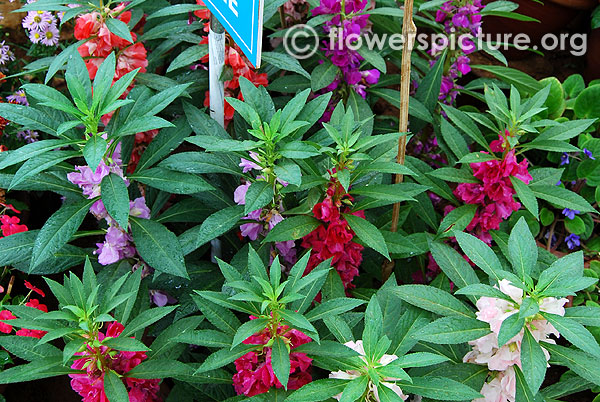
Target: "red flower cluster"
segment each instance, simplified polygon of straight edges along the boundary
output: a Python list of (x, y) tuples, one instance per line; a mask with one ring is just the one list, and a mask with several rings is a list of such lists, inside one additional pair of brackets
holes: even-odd
[(15, 216), (9, 216), (4, 213), (9, 209), (15, 213), (21, 213), (17, 210), (10, 204), (5, 204), (1, 198), (0, 200), (0, 238), (9, 236), (18, 233), (28, 231), (27, 225), (20, 224), (20, 219)]
[[(350, 209), (347, 205), (353, 201), (353, 197), (348, 194), (334, 177), (330, 183), (324, 200), (313, 207), (313, 215), (324, 223), (304, 237), (301, 246), (307, 249), (312, 249), (309, 261), (305, 274), (309, 272), (322, 262), (333, 257), (332, 264), (340, 275), (340, 276), (346, 290), (355, 287), (351, 282), (359, 272), (358, 268), (362, 260), (362, 252), (364, 247), (352, 241), (355, 234), (340, 213), (350, 213)], [(365, 219), (364, 210), (351, 213), (364, 219)]]
[[(37, 330), (23, 328), (15, 332), (17, 336), (33, 337), (40, 339), (47, 333), (47, 331)], [(42, 304), (36, 299), (31, 299), (24, 305), (26, 306), (34, 308), (44, 312), (48, 312), (48, 309), (46, 305)], [(0, 320), (10, 320), (18, 318), (13, 315), (10, 311), (6, 310), (2, 310), (0, 313)], [(13, 326), (4, 322), (0, 322), (0, 332), (8, 334), (12, 332)], [(40, 289), (35, 288), (39, 293), (44, 294)], [(26, 285), (29, 289), (29, 286), (27, 286), (28, 282), (26, 282)]]
[[(279, 389), (283, 387), (274, 374), (271, 361), (272, 348), (266, 346), (260, 351), (252, 351), (235, 360), (235, 365), (237, 372), (233, 377), (233, 385), (238, 395), (245, 395), (249, 397), (267, 392), (273, 386)], [(288, 389), (295, 390), (312, 381), (311, 375), (308, 371), (313, 360), (305, 354), (297, 352), (290, 352), (290, 374), (288, 384)], [(291, 349), (311, 341), (310, 337), (295, 329), (290, 330), (288, 326), (278, 326), (277, 335), (286, 339)], [(244, 344), (266, 345), (272, 337), (271, 331), (266, 329), (244, 340)], [(252, 315), (250, 319), (256, 319)]]
[[(142, 43), (132, 43), (110, 32), (105, 23), (104, 16), (97, 12), (92, 12), (78, 17), (74, 31), (75, 38), (79, 40), (90, 39), (78, 48), (79, 53), (87, 60), (85, 62), (91, 79), (94, 78), (99, 67), (107, 56), (115, 49), (117, 56), (116, 71), (112, 82), (114, 82), (126, 74), (140, 67), (140, 72), (145, 72), (148, 64), (146, 49)], [(110, 12), (109, 18), (116, 18), (127, 24), (131, 18), (131, 11), (122, 12), (125, 7), (125, 3), (121, 3), (120, 5)], [(138, 38), (132, 31), (131, 35), (134, 41)]]
[[(257, 87), (261, 85), (266, 87), (268, 84), (267, 73), (256, 73), (252, 66), (242, 54), (241, 50), (233, 41), (231, 45), (226, 44), (225, 55), (225, 68), (231, 68), (233, 76), (232, 79), (224, 82), (225, 96), (244, 100), (239, 87), (239, 78), (243, 76), (249, 80)], [(225, 102), (225, 125), (227, 126), (233, 118), (235, 111), (232, 106)], [(194, 13), (198, 18), (208, 20), (210, 13), (208, 10), (199, 10)], [(209, 91), (206, 91), (205, 95), (204, 106), (210, 106)], [(204, 36), (200, 44), (208, 44), (208, 36)], [(200, 61), (203, 63), (208, 63), (209, 57), (207, 54)], [(198, 5), (204, 6), (203, 0), (196, 0)], [(208, 27), (208, 21), (204, 24)], [(205, 27), (205, 32), (209, 29)]]
[[(88, 349), (82, 353), (78, 353), (82, 358), (75, 360), (71, 368), (78, 370), (85, 370), (86, 374), (68, 374), (71, 378), (71, 388), (83, 397), (83, 402), (109, 402), (104, 392), (104, 370), (110, 369), (122, 375), (126, 373), (146, 359), (146, 352), (133, 352), (119, 351), (115, 354), (113, 350), (107, 347), (93, 348), (88, 345)], [(158, 402), (162, 399), (158, 396), (160, 380), (140, 379), (125, 377), (123, 379), (127, 388), (130, 402)], [(101, 341), (106, 337), (118, 337), (124, 329), (123, 325), (115, 321), (108, 325), (106, 335), (99, 331), (97, 340)], [(98, 365), (98, 358), (102, 359)]]
[[(470, 164), (475, 178), (479, 179), (483, 183), (462, 183), (458, 185), (454, 192), (457, 197), (468, 204), (480, 205), (474, 218), (466, 229), (470, 231), (474, 230), (481, 239), (489, 243), (491, 239), (488, 230), (497, 230), (502, 220), (507, 219), (512, 213), (520, 208), (521, 204), (513, 199), (513, 195), (516, 194), (509, 177), (515, 177), (527, 184), (533, 179), (528, 171), (528, 162), (524, 160), (518, 163), (513, 149), (505, 153), (502, 160), (494, 160)], [(499, 152), (503, 150), (504, 139), (492, 142), (492, 151)]]

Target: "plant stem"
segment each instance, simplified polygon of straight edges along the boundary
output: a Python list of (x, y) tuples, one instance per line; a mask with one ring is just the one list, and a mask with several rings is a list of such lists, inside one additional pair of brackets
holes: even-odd
[[(408, 133), (408, 116), (410, 88), (411, 56), (417, 31), (416, 27), (413, 20), (413, 0), (405, 0), (404, 7), (403, 27), (402, 32), (404, 40), (401, 69), (400, 102), (399, 123), (399, 132), (404, 133)], [(397, 163), (401, 164), (405, 164), (406, 144), (406, 134), (400, 137), (398, 144)], [(391, 232), (396, 232), (398, 227), (400, 207), (400, 203), (395, 203), (393, 207), (393, 211), (391, 227)], [(389, 277), (393, 269), (394, 265), (393, 261), (383, 263), (382, 272), (382, 278), (385, 282)], [(394, 180), (395, 184), (403, 182), (403, 174), (396, 174)]]

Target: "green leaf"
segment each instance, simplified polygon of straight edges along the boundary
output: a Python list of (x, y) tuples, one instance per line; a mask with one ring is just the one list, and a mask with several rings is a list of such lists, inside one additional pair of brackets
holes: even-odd
[(517, 400), (524, 402), (535, 402), (535, 398), (532, 392), (528, 383), (527, 379), (519, 367), (515, 365), (514, 370), (515, 370), (516, 384), (516, 396)]
[(502, 266), (496, 255), (489, 246), (479, 239), (472, 235), (461, 232), (455, 232), (455, 237), (464, 253), (469, 257), (469, 259), (485, 272), (489, 276), (498, 282), (502, 279), (498, 272), (502, 271)]
[(43, 140), (27, 144), (15, 150), (3, 152), (3, 157), (5, 153), (7, 156), (0, 160), (0, 171), (8, 167), (52, 150), (72, 145), (80, 141), (78, 140), (72, 140), (52, 139), (50, 140)]
[(441, 104), (442, 108), (448, 117), (455, 125), (472, 139), (485, 149), (488, 149), (489, 145), (485, 138), (473, 120), (465, 113), (460, 110), (444, 104)]
[(164, 128), (159, 132), (149, 145), (142, 155), (136, 168), (136, 172), (141, 171), (152, 166), (166, 156), (181, 144), (185, 138), (189, 136), (191, 132), (191, 127), (184, 118), (174, 121), (175, 127)]
[(101, 191), (102, 201), (109, 215), (123, 228), (128, 228), (129, 208), (129, 196), (127, 188), (123, 178), (113, 173), (111, 173), (103, 178), (101, 184)]
[(287, 182), (293, 185), (300, 186), (302, 182), (302, 176), (300, 168), (297, 164), (289, 162), (287, 163), (285, 162), (281, 164), (274, 167), (274, 172), (278, 178)]
[(29, 129), (41, 131), (56, 136), (56, 126), (50, 124), (56, 123), (48, 120), (48, 116), (43, 112), (32, 107), (9, 103), (0, 103), (0, 116), (12, 122), (23, 126), (24, 129)]
[(515, 313), (506, 318), (502, 323), (498, 335), (498, 343), (499, 347), (503, 346), (512, 338), (519, 333), (525, 324), (525, 319), (519, 318), (519, 314)]
[(559, 316), (559, 315), (542, 312), (541, 314), (547, 319), (549, 323), (553, 325), (560, 334), (575, 346), (595, 357), (600, 357), (600, 347), (592, 334), (582, 325), (576, 321), (566, 317)]
[(533, 192), (524, 182), (517, 178), (511, 175), (510, 179), (517, 194), (517, 195), (525, 207), (533, 216), (537, 218), (539, 214), (539, 209), (537, 200)]
[(197, 248), (218, 237), (224, 234), (234, 227), (244, 214), (244, 210), (243, 206), (234, 205), (216, 212), (207, 218), (202, 224), (198, 233), (196, 248)]
[(470, 153), (469, 152), (469, 148), (465, 140), (455, 127), (450, 124), (446, 119), (441, 119), (441, 126), (440, 128), (443, 140), (454, 154), (458, 160)]
[(314, 230), (320, 225), (320, 221), (311, 216), (303, 215), (299, 215), (297, 216), (293, 216), (285, 219), (279, 223), (271, 230), (263, 241), (263, 243), (270, 242), (276, 242), (300, 239)]
[(29, 159), (21, 166), (15, 174), (8, 188), (9, 191), (28, 178), (33, 176), (61, 162), (74, 157), (79, 156), (79, 153), (75, 151), (56, 151), (52, 152), (48, 152), (37, 156), (37, 157)]
[(362, 375), (356, 378), (355, 378), (348, 383), (344, 389), (340, 399), (338, 400), (341, 402), (353, 402), (359, 399), (365, 392), (369, 381), (367, 375)]
[(246, 322), (240, 326), (237, 330), (230, 348), (231, 350), (240, 344), (249, 337), (263, 330), (267, 325), (269, 321), (265, 318), (258, 318)]
[(365, 60), (367, 62), (380, 71), (384, 74), (388, 73), (387, 72), (386, 63), (384, 58), (375, 50), (371, 50), (366, 46), (361, 46), (358, 50), (358, 52)]
[(438, 319), (422, 328), (413, 336), (418, 340), (440, 344), (459, 344), (477, 339), (487, 335), (491, 332), (489, 324), (473, 318), (457, 316), (451, 316)]
[(126, 337), (130, 336), (139, 330), (147, 327), (153, 324), (169, 314), (179, 306), (166, 306), (164, 307), (159, 307), (153, 308), (146, 310), (139, 314), (132, 320), (126, 325), (123, 331), (120, 335), (120, 337)]
[(274, 374), (284, 387), (287, 390), (288, 381), (290, 373), (290, 358), (287, 344), (285, 342), (281, 337), (276, 337), (272, 347), (272, 351), (271, 360)]
[(548, 343), (543, 343), (543, 347), (551, 353), (551, 360), (567, 367), (574, 371), (579, 376), (599, 386), (600, 386), (600, 365), (597, 364), (598, 359), (588, 354), (573, 348), (568, 348), (561, 346)]
[(426, 352), (418, 352), (414, 353), (411, 353), (400, 357), (392, 363), (395, 365), (404, 368), (425, 367), (445, 362), (449, 360), (447, 357), (432, 353)]
[(441, 237), (451, 237), (457, 232), (462, 232), (470, 224), (474, 217), (478, 207), (477, 205), (467, 204), (454, 209), (447, 214), (443, 219), (436, 234)]
[(68, 242), (78, 229), (91, 206), (95, 201), (95, 199), (90, 200), (86, 199), (73, 203), (66, 203), (55, 213), (48, 219), (40, 231), (35, 241), (32, 252), (32, 257), (29, 266), (30, 272), (41, 263), (52, 257), (54, 253), (58, 251)]
[(481, 397), (481, 395), (466, 385), (448, 378), (428, 376), (426, 377), (413, 377), (412, 383), (402, 382), (397, 383), (405, 393), (415, 394), (436, 400), (450, 400), (457, 401), (472, 400)]
[(593, 306), (579, 306), (565, 309), (565, 317), (569, 318), (578, 322), (583, 325), (590, 326), (600, 327), (600, 308)]
[(290, 395), (284, 402), (305, 402), (322, 401), (327, 399), (342, 392), (348, 383), (348, 381), (335, 379), (331, 379), (327, 378), (327, 379), (316, 380), (305, 385)]
[(105, 371), (104, 380), (104, 391), (109, 402), (129, 402), (129, 396), (126, 388), (123, 382), (118, 374), (112, 370)]
[(39, 231), (33, 230), (34, 231), (29, 231), (17, 233), (0, 238), (0, 249), (2, 252), (0, 255), (0, 266), (8, 266), (18, 262), (24, 261), (30, 258), (34, 243)]
[(133, 352), (140, 351), (147, 351), (151, 350), (141, 342), (133, 338), (123, 337), (120, 336), (115, 338), (105, 338), (102, 342), (102, 344), (116, 350)]
[(247, 191), (245, 198), (245, 209), (244, 213), (247, 214), (253, 211), (260, 209), (266, 205), (273, 201), (274, 193), (273, 186), (266, 181), (257, 181), (251, 184)]
[(351, 214), (343, 214), (350, 227), (356, 234), (358, 238), (368, 246), (382, 255), (389, 260), (389, 252), (383, 236), (377, 227), (372, 224), (365, 219), (359, 217)]
[(202, 177), (189, 173), (178, 172), (159, 167), (155, 167), (141, 171), (128, 176), (128, 178), (135, 180), (154, 188), (175, 194), (193, 194), (213, 190), (215, 188), (207, 182)]
[(324, 88), (333, 82), (339, 72), (339, 68), (332, 63), (328, 60), (325, 60), (323, 63), (315, 67), (311, 75), (311, 87), (314, 92)]
[(539, 344), (530, 333), (529, 329), (525, 328), (524, 336), (521, 345), (521, 362), (526, 383), (533, 394), (537, 394), (540, 387), (544, 380), (546, 373), (547, 363), (546, 358), (541, 346)]
[(261, 56), (262, 60), (280, 69), (297, 73), (309, 79), (311, 78), (310, 74), (301, 66), (298, 60), (285, 53), (267, 52), (263, 52)]
[(309, 321), (314, 321), (325, 318), (329, 315), (338, 315), (354, 309), (355, 308), (365, 303), (365, 301), (357, 299), (342, 297), (325, 301), (308, 312), (305, 316)]
[(135, 42), (134, 41), (128, 27), (126, 23), (118, 19), (114, 18), (105, 18), (105, 22), (110, 32), (123, 39), (131, 43)]
[(196, 44), (189, 47), (177, 55), (173, 60), (167, 69), (167, 73), (190, 65), (197, 62), (202, 58), (208, 54), (208, 45), (202, 45)]
[(184, 278), (188, 278), (182, 249), (176, 236), (164, 226), (157, 222), (146, 219), (130, 217), (132, 236), (140, 256), (151, 266), (159, 271)]
[(518, 90), (529, 94), (533, 94), (543, 89), (543, 84), (538, 81), (527, 74), (518, 70), (512, 68), (492, 65), (472, 65), (471, 68), (487, 71), (492, 73), (497, 77), (508, 84), (513, 84)]
[(54, 346), (49, 344), (39, 344), (37, 339), (29, 337), (10, 335), (4, 335), (0, 337), (0, 346), (17, 357), (29, 361), (35, 361), (47, 357), (61, 356), (60, 350)]
[(522, 216), (513, 228), (510, 234), (508, 245), (509, 258), (516, 272), (524, 282), (537, 264), (538, 252), (537, 245), (526, 221)]
[(172, 342), (179, 342), (201, 346), (219, 348), (229, 348), (233, 341), (233, 337), (220, 331), (212, 330), (199, 330), (176, 335)]
[(527, 298), (524, 298), (519, 310), (519, 318), (526, 319), (524, 318), (530, 317), (538, 313), (539, 311), (539, 305), (537, 301), (530, 297), (525, 297)]
[(429, 286), (421, 285), (402, 285), (393, 290), (396, 295), (406, 302), (420, 308), (444, 316), (457, 316), (474, 317), (473, 313), (467, 306), (450, 294), (440, 289)]
[(582, 197), (580, 195), (559, 186), (551, 185), (534, 184), (529, 186), (536, 197), (545, 200), (562, 208), (567, 208), (584, 212), (595, 212), (595, 209)]
[(196, 374), (220, 368), (230, 363), (249, 352), (254, 350), (258, 347), (255, 345), (249, 345), (241, 344), (230, 350), (229, 348), (221, 349), (208, 356), (194, 374)]
[(480, 282), (474, 270), (458, 252), (451, 247), (443, 243), (437, 242), (432, 242), (430, 245), (430, 250), (435, 261), (452, 282), (460, 288)]
[(362, 336), (365, 353), (368, 358), (375, 357), (378, 342), (382, 336), (383, 322), (383, 315), (377, 297), (373, 294), (365, 312), (364, 324), (364, 328)]

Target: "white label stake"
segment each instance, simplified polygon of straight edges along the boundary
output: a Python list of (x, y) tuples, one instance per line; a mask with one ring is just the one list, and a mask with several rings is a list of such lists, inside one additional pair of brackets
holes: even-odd
[(211, 14), (209, 32), (209, 81), (210, 103), (210, 116), (215, 120), (224, 128), (224, 84), (220, 79), (224, 67), (225, 57), (225, 32), (223, 27), (217, 19)]

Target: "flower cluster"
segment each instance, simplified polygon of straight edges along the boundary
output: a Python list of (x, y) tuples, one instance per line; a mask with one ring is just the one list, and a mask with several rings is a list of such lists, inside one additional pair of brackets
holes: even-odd
[[(147, 358), (146, 353), (139, 351), (115, 351), (105, 346), (93, 347), (89, 342), (85, 351), (76, 354), (82, 357), (74, 361), (71, 368), (85, 371), (80, 374), (68, 374), (71, 378), (71, 388), (83, 398), (83, 402), (109, 402), (104, 392), (104, 375), (107, 370), (112, 370), (122, 376)], [(158, 402), (162, 400), (158, 395), (160, 380), (156, 379), (138, 379), (127, 377), (122, 378), (127, 389), (130, 402)], [(115, 321), (108, 325), (106, 333), (98, 332), (96, 341), (101, 341), (107, 337), (116, 338), (121, 334), (124, 328), (122, 324)]]
[[(98, 256), (98, 262), (103, 265), (108, 265), (125, 258), (130, 258), (136, 255), (136, 251), (127, 228), (122, 228), (118, 224), (107, 212), (102, 200), (97, 200), (89, 210), (97, 219), (105, 219), (108, 226), (105, 237), (105, 242), (96, 244), (98, 248), (95, 252)], [(115, 174), (124, 179), (127, 185), (130, 183), (125, 179), (123, 171), (120, 166), (121, 162), (120, 157), (120, 143), (111, 157), (112, 162), (108, 165), (102, 160), (94, 173), (88, 166), (76, 166), (77, 172), (72, 172), (67, 175), (68, 180), (82, 189), (84, 195), (89, 199), (93, 199), (101, 195), (101, 183), (103, 178), (111, 173)], [(130, 215), (144, 219), (149, 219), (150, 215), (150, 211), (146, 205), (144, 197), (140, 197), (130, 202)]]
[(311, 255), (306, 270), (306, 274), (322, 262), (332, 258), (332, 264), (340, 275), (343, 284), (346, 290), (355, 287), (351, 282), (359, 273), (358, 267), (362, 261), (363, 246), (353, 241), (355, 234), (343, 217), (342, 213), (350, 213), (365, 219), (364, 210), (351, 212), (349, 205), (353, 202), (353, 197), (348, 194), (336, 178), (332, 178), (328, 187), (325, 199), (313, 206), (313, 215), (323, 223), (303, 238), (301, 246), (307, 249), (311, 249)]
[[(515, 378), (514, 365), (521, 367), (521, 345), (524, 334), (524, 328), (500, 348), (498, 344), (498, 335), (503, 322), (508, 317), (519, 312), (519, 308), (523, 301), (523, 290), (511, 285), (508, 280), (500, 280), (499, 285), (500, 291), (509, 296), (512, 301), (491, 297), (481, 297), (476, 304), (479, 311), (476, 313), (479, 320), (490, 324), (491, 333), (468, 343), (474, 348), (464, 356), (463, 361), (487, 366), (491, 371), (498, 372), (489, 383), (485, 383), (481, 391), (484, 397), (473, 402), (500, 401), (498, 402), (515, 401)], [(556, 328), (540, 315), (537, 314), (526, 321), (526, 326), (535, 340), (555, 344), (554, 340), (548, 337), (552, 335), (559, 337), (560, 335)], [(545, 312), (562, 316), (565, 314), (564, 305), (569, 300), (565, 298), (559, 299), (550, 296), (539, 301), (539, 310)], [(549, 361), (550, 356), (546, 349), (541, 348)]]
[(5, 44), (5, 41), (0, 41), (0, 66), (4, 65), (8, 62), (13, 61), (15, 60), (15, 56), (11, 49), (10, 49), (9, 45)]
[(20, 214), (20, 211), (16, 209), (10, 204), (6, 204), (1, 193), (2, 197), (0, 197), (0, 238), (9, 236), (18, 233), (27, 231), (28, 229), (26, 225), (20, 224), (20, 218), (16, 216), (12, 216), (6, 215), (6, 212), (11, 211), (16, 214)]
[[(458, 90), (463, 88), (455, 82), (460, 77), (470, 72), (470, 60), (468, 55), (476, 50), (475, 45), (472, 40), (465, 36), (460, 35), (468, 34), (473, 36), (477, 36), (481, 27), (481, 12), (484, 7), (481, 3), (481, 0), (468, 0), (465, 2), (450, 0), (444, 3), (436, 13), (435, 21), (443, 24), (445, 33), (449, 35), (454, 35), (462, 39), (458, 41), (460, 46), (459, 49), (451, 50), (451, 63), (444, 72), (441, 85), (439, 100), (447, 104), (453, 104), (458, 94)], [(430, 54), (435, 57), (430, 63), (433, 65), (445, 47), (434, 47), (430, 50)]]
[[(243, 101), (243, 97), (239, 87), (239, 78), (244, 77), (251, 81), (255, 86), (268, 86), (268, 77), (266, 73), (257, 73), (248, 60), (244, 57), (240, 48), (232, 41), (229, 38), (225, 48), (225, 70), (229, 70), (231, 78), (224, 82), (225, 97), (236, 98)], [(229, 103), (225, 100), (224, 112), (226, 128), (233, 119), (235, 111)], [(199, 10), (194, 14), (199, 18), (205, 21), (205, 31), (208, 31), (208, 19), (210, 16), (209, 10)], [(205, 92), (204, 106), (210, 106), (210, 97), (209, 90)], [(209, 63), (209, 56), (207, 55), (200, 59), (200, 63)], [(208, 37), (206, 34), (199, 44), (208, 44)], [(203, 64), (193, 66), (194, 69), (201, 67), (206, 68)], [(201, 0), (197, 0), (198, 5), (205, 5)]]
[[(235, 360), (235, 365), (237, 372), (233, 377), (234, 388), (238, 395), (252, 396), (268, 392), (271, 387), (282, 388), (281, 384), (274, 374), (271, 359), (272, 348), (268, 345), (275, 335), (285, 341), (292, 350), (289, 354), (290, 362), (290, 374), (287, 388), (293, 390), (297, 389), (313, 380), (309, 371), (312, 361), (305, 353), (293, 352), (294, 348), (311, 341), (310, 337), (295, 329), (279, 325), (274, 335), (270, 330), (266, 329), (247, 338), (243, 343), (249, 345), (263, 345), (262, 350), (252, 351)], [(256, 319), (252, 315), (250, 319)]]
[[(29, 11), (22, 21), (22, 25), (28, 32), (28, 37), (33, 44), (42, 44), (46, 46), (55, 46), (58, 44), (60, 35), (57, 23), (60, 18), (62, 18), (63, 13), (58, 13), (55, 15), (49, 11), (37, 10), (39, 11)], [(27, 0), (28, 4), (36, 3), (38, 0)]]
[[(400, 380), (399, 378), (384, 378), (385, 379), (379, 383), (384, 386), (385, 386), (394, 392), (397, 396), (403, 400), (407, 400), (408, 396), (404, 394), (399, 386), (394, 382)], [(348, 380), (352, 380), (365, 374), (355, 370), (351, 370), (349, 371), (338, 371), (330, 373), (329, 378)], [(344, 345), (354, 350), (360, 354), (360, 358), (364, 361), (368, 368), (365, 352), (362, 339), (355, 342), (351, 340)], [(379, 402), (381, 400), (378, 393), (377, 386), (369, 379), (369, 390), (364, 399), (366, 401), (375, 401)], [(398, 356), (385, 354), (378, 360), (379, 366), (385, 366), (398, 359)], [(342, 395), (341, 393), (333, 397), (337, 400), (341, 400)]]
[[(366, 88), (377, 83), (380, 77), (380, 73), (377, 69), (361, 70), (361, 65), (364, 59), (357, 51), (348, 47), (348, 37), (356, 35), (360, 36), (368, 31), (369, 15), (364, 13), (368, 4), (368, 0), (321, 0), (320, 5), (312, 10), (313, 16), (334, 14), (333, 18), (325, 23), (323, 29), (334, 41), (329, 39), (322, 41), (324, 45), (322, 49), (331, 62), (340, 69), (340, 73), (332, 83), (322, 91), (329, 92), (339, 89), (344, 85), (348, 86), (364, 98), (366, 98)], [(329, 121), (332, 112), (339, 99), (334, 95), (321, 121)], [(345, 5), (342, 11), (342, 4)]]
[(286, 25), (290, 26), (301, 22), (306, 15), (308, 11), (309, 6), (306, 0), (289, 0), (283, 4), (283, 8), (282, 8)]
[[(492, 240), (488, 230), (497, 230), (502, 220), (507, 219), (512, 213), (520, 208), (521, 204), (513, 199), (516, 192), (509, 178), (514, 177), (528, 185), (532, 178), (528, 171), (528, 162), (524, 160), (518, 163), (515, 154), (515, 150), (509, 150), (501, 160), (495, 159), (490, 161), (471, 163), (475, 178), (479, 179), (482, 183), (462, 183), (458, 185), (454, 193), (459, 199), (469, 204), (480, 205), (475, 216), (467, 228), (470, 232), (474, 230), (481, 239), (489, 243)], [(497, 153), (498, 149), (492, 145), (492, 150)]]
[[(11, 333), (13, 329), (13, 326), (3, 321), (8, 321), (18, 318), (8, 310), (1, 310), (0, 315), (0, 332), (7, 334)], [(16, 336), (32, 337), (40, 339), (47, 333), (46, 331), (23, 328), (16, 331)], [(25, 304), (25, 306), (37, 309), (44, 312), (48, 312), (48, 309), (46, 305), (40, 303), (38, 299), (30, 299)], [(32, 293), (36, 293), (42, 297), (45, 297), (45, 293), (40, 289), (34, 286), (27, 281), (24, 281), (25, 287), (30, 290), (28, 295), (24, 298), (27, 300)]]
[(146, 50), (142, 42), (135, 43), (137, 37), (135, 33), (131, 32), (133, 43), (110, 32), (106, 24), (106, 18), (116, 18), (127, 24), (131, 19), (131, 11), (123, 11), (126, 5), (122, 3), (106, 15), (95, 12), (82, 15), (77, 18), (74, 33), (75, 38), (79, 40), (89, 39), (77, 49), (85, 61), (90, 79), (94, 78), (100, 65), (111, 52), (116, 51), (117, 56), (115, 76), (113, 82), (135, 69), (140, 68), (140, 72), (145, 72), (148, 64)]
[[(252, 211), (243, 219), (254, 221), (240, 226), (241, 236), (246, 237), (253, 241), (257, 239), (259, 235), (266, 236), (270, 230), (283, 220), (282, 212), (284, 211), (283, 204), (280, 200), (273, 202), (270, 206)], [(296, 262), (296, 253), (294, 241), (293, 240), (274, 243), (278, 254), (282, 257), (283, 261), (291, 265)], [(253, 161), (242, 158), (240, 165), (243, 169), (244, 173), (254, 170), (262, 170), (262, 167), (256, 163), (261, 161), (259, 155), (254, 152), (250, 152), (250, 157)], [(246, 201), (246, 195), (251, 183), (245, 180), (241, 185), (237, 187), (234, 193), (234, 201), (239, 205), (245, 205)], [(277, 178), (275, 186), (287, 186), (288, 183)], [(264, 176), (258, 176), (256, 180), (265, 180)]]

